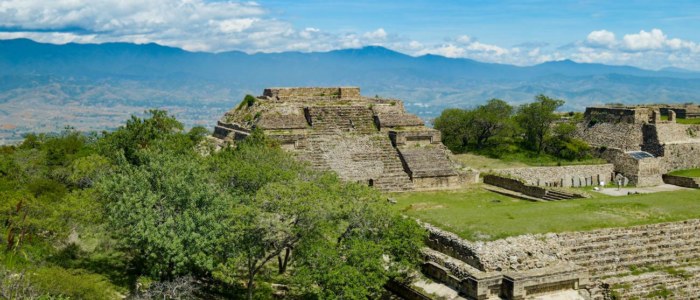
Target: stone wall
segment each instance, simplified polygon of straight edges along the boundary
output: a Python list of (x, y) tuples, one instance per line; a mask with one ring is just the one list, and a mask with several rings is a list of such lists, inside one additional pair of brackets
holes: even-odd
[(586, 123), (579, 123), (575, 132), (575, 136), (585, 141), (590, 145), (594, 147), (617, 148), (627, 151), (640, 150), (643, 143), (643, 137), (642, 128), (643, 124), (615, 123), (597, 123), (591, 126)]
[(696, 125), (686, 125), (682, 124), (664, 123), (666, 124), (645, 125), (643, 129), (644, 135), (644, 144), (642, 149), (653, 154), (658, 157), (659, 163), (659, 169), (661, 173), (668, 173), (676, 170), (696, 168), (700, 167), (700, 137), (697, 136), (700, 134), (700, 126)]
[(380, 129), (388, 128), (417, 126), (422, 127), (425, 123), (417, 116), (409, 114), (398, 114), (377, 114), (375, 117), (375, 121), (377, 125)]
[(584, 198), (584, 196), (579, 194), (575, 194), (559, 190), (546, 189), (542, 187), (528, 185), (516, 179), (508, 178), (496, 175), (490, 174), (484, 176), (483, 181), (484, 183), (505, 189), (539, 199), (551, 201), (573, 199), (580, 198)]
[(652, 115), (653, 109), (644, 107), (636, 108), (624, 108), (602, 107), (587, 107), (584, 115), (586, 120), (590, 122), (597, 123), (603, 122), (608, 123), (617, 123), (640, 124), (649, 122)]
[(296, 129), (305, 128), (309, 125), (305, 116), (300, 109), (299, 112), (294, 114), (282, 114), (270, 113), (262, 115), (259, 119), (256, 125), (257, 126), (262, 129)]
[(217, 122), (213, 135), (216, 139), (231, 141), (242, 140), (250, 134), (250, 130), (242, 127), (237, 124), (232, 124), (220, 122)]
[(424, 128), (420, 130), (390, 130), (388, 134), (391, 139), (393, 144), (397, 147), (404, 146), (423, 146), (431, 144), (435, 144), (436, 145), (441, 144), (441, 135), (440, 131), (433, 129), (428, 128)]
[(690, 188), (700, 188), (700, 178), (693, 178), (689, 177), (677, 176), (667, 174), (663, 174), (663, 179), (664, 183)]
[(464, 240), (450, 233), (426, 224), (429, 234), (427, 245), (431, 248), (423, 250), (426, 262), (423, 266), (424, 273), (456, 290), (469, 299), (524, 299), (543, 294), (548, 294), (564, 291), (574, 291), (565, 299), (582, 299), (576, 291), (585, 289), (589, 284), (587, 271), (583, 268), (561, 260), (553, 249), (558, 247), (557, 243), (530, 235), (509, 238), (491, 242), (472, 242)]
[(557, 241), (561, 248), (557, 251), (563, 259), (576, 263), (589, 269), (594, 279), (600, 279), (629, 272), (632, 267), (640, 267), (654, 265), (665, 265), (678, 264), (698, 259), (700, 258), (700, 220), (689, 220), (687, 221), (655, 224), (623, 228), (613, 228), (582, 232), (576, 232), (547, 235), (548, 239)]
[(606, 183), (611, 181), (614, 173), (614, 164), (602, 164), (600, 165), (560, 166), (552, 167), (533, 167), (521, 168), (501, 169), (497, 170), (498, 173), (508, 175), (508, 176), (518, 178), (529, 185), (549, 187), (568, 187), (591, 186), (599, 185), (601, 181)]
[[(645, 143), (671, 143), (695, 141), (700, 141), (700, 137), (698, 137), (698, 133), (700, 133), (700, 125), (691, 125), (672, 123), (661, 123), (663, 124), (648, 125), (650, 131), (655, 131), (655, 133), (648, 132), (650, 136), (649, 141), (645, 136)], [(646, 129), (644, 133), (647, 133)]]
[(678, 170), (700, 168), (700, 143), (674, 143), (672, 144), (664, 144), (663, 149), (664, 155), (661, 160), (660, 167), (663, 173), (666, 173)]
[(489, 174), (483, 177), (483, 183), (499, 187), (537, 198), (542, 198), (547, 194), (547, 190), (543, 188), (535, 186), (529, 186), (517, 179), (508, 178)]
[(326, 99), (357, 99), (361, 98), (360, 89), (356, 87), (297, 87), (293, 88), (268, 88), (263, 91), (263, 96), (274, 99), (286, 101), (301, 100)]
[(664, 172), (662, 165), (662, 158), (653, 158), (635, 159), (626, 152), (615, 148), (608, 148), (601, 152), (600, 156), (614, 165), (614, 171), (623, 175), (628, 178), (630, 183), (639, 187), (654, 186), (664, 184), (661, 176)]

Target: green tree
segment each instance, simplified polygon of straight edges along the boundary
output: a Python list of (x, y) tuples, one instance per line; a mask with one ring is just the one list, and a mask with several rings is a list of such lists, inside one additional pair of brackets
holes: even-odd
[(309, 171), (288, 153), (284, 151), (272, 141), (268, 140), (260, 130), (254, 130), (250, 136), (238, 144), (236, 148), (226, 148), (211, 156), (209, 162), (212, 173), (216, 174), (221, 183), (231, 189), (232, 192), (253, 195), (261, 188), (268, 183), (292, 180)]
[(434, 121), (434, 127), (441, 132), (443, 142), (448, 148), (454, 152), (461, 152), (467, 149), (468, 145), (471, 141), (472, 137), (472, 126), (474, 122), (474, 113), (467, 110), (453, 108), (451, 109), (445, 109)]
[(226, 227), (226, 213), (234, 200), (217, 184), (200, 157), (193, 153), (186, 155), (149, 149), (138, 152), (141, 161), (141, 165), (121, 164), (114, 173), (100, 181), (98, 186), (102, 200), (106, 204), (107, 219), (122, 250), (131, 256), (131, 265), (140, 274), (148, 275), (160, 279), (172, 279), (178, 275), (193, 274), (205, 274), (212, 270), (216, 261), (218, 243)]
[(161, 110), (148, 110), (148, 117), (143, 119), (133, 116), (126, 123), (126, 125), (121, 127), (115, 131), (110, 133), (105, 133), (99, 144), (100, 154), (115, 161), (121, 158), (125, 158), (127, 162), (134, 164), (141, 163), (138, 156), (139, 150), (144, 149), (155, 143), (160, 143), (161, 146), (166, 145), (165, 140), (172, 139), (177, 139), (177, 142), (172, 142), (168, 144), (171, 148), (190, 149), (194, 142), (191, 138), (183, 135), (174, 135), (183, 130), (183, 125), (165, 111)]
[(335, 201), (330, 201), (333, 208), (317, 234), (312, 236), (297, 246), (294, 268), (296, 280), (305, 288), (307, 293), (313, 294), (322, 299), (356, 299), (379, 298), (385, 283), (389, 280), (397, 278), (405, 278), (408, 271), (413, 270), (420, 260), (420, 248), (426, 233), (414, 220), (405, 218), (390, 210), (387, 203), (376, 190), (356, 184), (342, 184), (333, 189), (325, 188), (334, 195)]
[(482, 105), (475, 109), (473, 115), (473, 129), (471, 130), (474, 134), (477, 149), (482, 149), (488, 141), (491, 138), (502, 133), (505, 129), (509, 128), (511, 116), (514, 108), (504, 101), (499, 99), (491, 99), (484, 105)]
[(532, 150), (536, 151), (539, 156), (546, 146), (546, 142), (551, 132), (552, 123), (560, 117), (553, 112), (565, 103), (564, 100), (554, 99), (541, 94), (535, 97), (535, 102), (520, 106), (516, 115), (516, 119), (520, 127), (523, 129), (525, 137), (525, 146)]
[(576, 129), (576, 120), (572, 120), (571, 122), (564, 122), (557, 124), (554, 128), (554, 134), (547, 143), (546, 149), (549, 154), (568, 160), (581, 160), (590, 157), (590, 146), (584, 141), (573, 136)]

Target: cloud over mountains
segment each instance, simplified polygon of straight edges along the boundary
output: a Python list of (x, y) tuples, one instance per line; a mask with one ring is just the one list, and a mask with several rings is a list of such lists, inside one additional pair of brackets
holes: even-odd
[(412, 55), (436, 54), (456, 58), (469, 58), (489, 62), (528, 65), (554, 60), (571, 59), (582, 62), (593, 62), (611, 64), (623, 64), (654, 69), (670, 66), (700, 70), (700, 45), (696, 42), (667, 36), (661, 29), (643, 29), (636, 33), (621, 33), (621, 39), (613, 32), (604, 29), (591, 31), (587, 36), (573, 37), (569, 45), (551, 45), (546, 41), (534, 41), (512, 45), (498, 45), (481, 41), (466, 29), (463, 35), (447, 37), (440, 43), (422, 41), (411, 37), (411, 32), (393, 32), (382, 27), (364, 32), (346, 31), (338, 32), (310, 26), (297, 29), (290, 21), (282, 19), (263, 5), (257, 2), (188, 0), (57, 0), (53, 1), (29, 0), (0, 0), (0, 39), (26, 37), (37, 41), (55, 43), (96, 43), (116, 41), (140, 43), (153, 42), (194, 51), (218, 52), (238, 49), (247, 52), (320, 51), (378, 45)]

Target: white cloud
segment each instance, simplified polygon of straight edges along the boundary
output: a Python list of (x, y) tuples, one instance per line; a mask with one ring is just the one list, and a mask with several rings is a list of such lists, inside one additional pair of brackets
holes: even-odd
[(616, 39), (615, 34), (609, 31), (605, 30), (599, 30), (597, 31), (593, 31), (588, 35), (586, 40), (589, 44), (599, 46), (604, 46), (611, 47), (616, 44)]
[(623, 44), (627, 49), (634, 50), (652, 50), (659, 49), (665, 46), (665, 44), (667, 37), (661, 30), (657, 29), (653, 29), (649, 32), (642, 30), (637, 34), (628, 34), (623, 37)]
[(456, 42), (460, 43), (461, 44), (467, 44), (471, 42), (472, 40), (472, 38), (470, 36), (466, 35), (462, 35), (456, 38)]
[(373, 40), (384, 40), (387, 38), (387, 34), (385, 30), (382, 28), (380, 28), (374, 31), (365, 33), (363, 36), (368, 39)]

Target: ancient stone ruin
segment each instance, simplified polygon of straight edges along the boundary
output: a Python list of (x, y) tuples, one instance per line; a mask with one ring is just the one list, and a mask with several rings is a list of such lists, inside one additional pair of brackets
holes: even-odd
[(269, 88), (264, 90), (263, 95), (249, 101), (245, 101), (225, 114), (217, 124), (214, 135), (221, 144), (232, 143), (248, 136), (253, 128), (259, 128), (268, 136), (279, 141), (282, 147), (296, 154), (299, 159), (308, 162), (314, 169), (335, 171), (342, 180), (364, 183), (384, 191), (400, 191), (456, 188), (467, 182), (475, 182), (478, 177), (477, 173), (459, 169), (451, 159), (449, 150), (442, 144), (439, 131), (426, 127), (420, 118), (405, 111), (402, 101), (375, 97), (362, 97), (358, 87), (333, 87), (329, 88)]
[(534, 299), (539, 295), (545, 294), (556, 299), (593, 299), (597, 300), (628, 299), (696, 299), (700, 293), (700, 251), (696, 251), (700, 245), (700, 219), (680, 222), (664, 223), (626, 228), (615, 228), (590, 231), (553, 234), (524, 235), (488, 242), (473, 242), (462, 239), (453, 234), (426, 224), (430, 236), (424, 253), (426, 260), (423, 266), (424, 274), (458, 291), (468, 299)]
[[(586, 109), (585, 121), (578, 126), (577, 135), (594, 147), (598, 149), (602, 157), (614, 165), (615, 172), (623, 175), (637, 186), (652, 186), (664, 183), (662, 175), (676, 170), (696, 168), (700, 167), (700, 125), (688, 125), (676, 123), (676, 118), (682, 111), (676, 112), (676, 108), (660, 105), (644, 107), (624, 107), (620, 108), (602, 107), (590, 107)], [(682, 113), (683, 117), (694, 116), (691, 112), (690, 106), (683, 108)], [(661, 120), (664, 116), (668, 120)]]
[(577, 124), (575, 135), (591, 145), (600, 157), (606, 160), (608, 164), (582, 166), (534, 167), (495, 170), (497, 174), (484, 177), (485, 183), (510, 190), (542, 200), (558, 200), (576, 198), (562, 194), (554, 188), (595, 186), (608, 183), (626, 185), (631, 184), (638, 187), (657, 186), (665, 183), (698, 189), (699, 184), (696, 180), (667, 174), (676, 170), (700, 168), (700, 125), (692, 125), (680, 124), (676, 122), (678, 115), (684, 118), (695, 117), (694, 112), (700, 110), (697, 106), (688, 106), (649, 105), (628, 107), (590, 107), (586, 109), (583, 122)]

